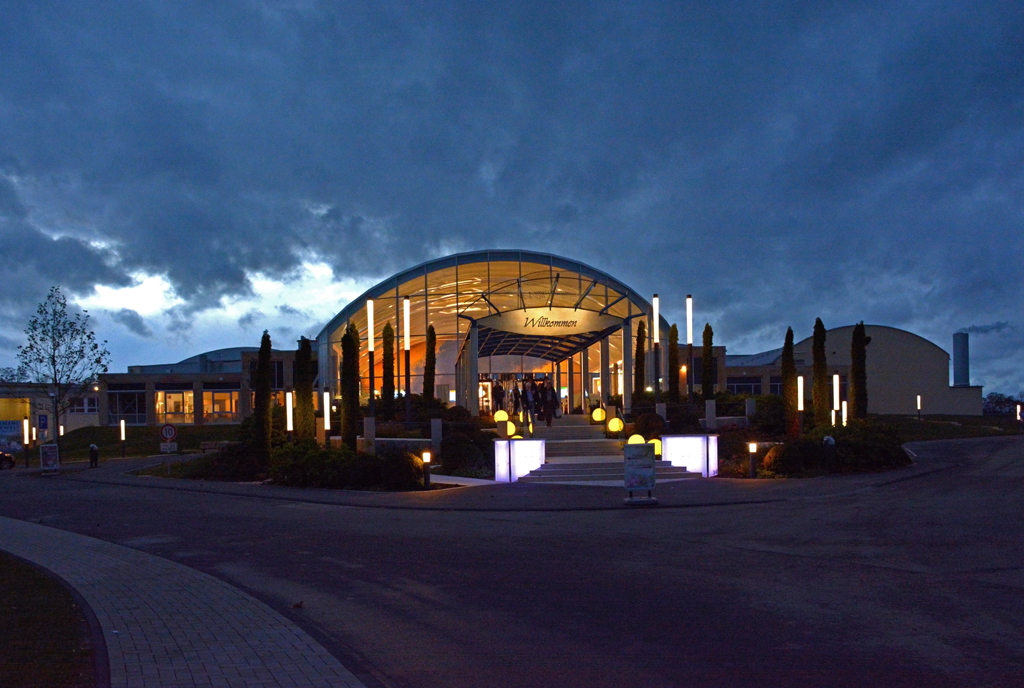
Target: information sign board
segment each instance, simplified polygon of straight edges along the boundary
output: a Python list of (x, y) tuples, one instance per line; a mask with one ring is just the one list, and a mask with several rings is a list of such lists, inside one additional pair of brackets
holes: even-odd
[(653, 444), (646, 443), (642, 444), (626, 444), (624, 450), (624, 475), (625, 489), (630, 491), (653, 490), (655, 486), (655, 448)]
[(172, 454), (178, 452), (178, 446), (176, 442), (162, 442), (160, 445), (160, 449), (161, 453)]
[(55, 470), (59, 469), (59, 448), (57, 444), (44, 444), (39, 447), (40, 453), (41, 468), (45, 470)]

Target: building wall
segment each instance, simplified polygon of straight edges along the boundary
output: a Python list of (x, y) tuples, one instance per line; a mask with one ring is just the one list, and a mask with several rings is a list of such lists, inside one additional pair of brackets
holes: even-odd
[[(869, 414), (913, 415), (917, 413), (917, 394), (922, 396), (922, 414), (982, 415), (983, 403), (981, 387), (951, 387), (949, 381), (949, 354), (937, 345), (915, 334), (892, 327), (868, 325), (864, 329), (871, 341), (867, 348), (866, 365)], [(849, 379), (853, 326), (830, 329), (826, 335), (826, 356), (829, 377), (836, 373)], [(805, 402), (810, 403), (813, 384), (812, 338), (795, 343), (794, 354), (798, 374), (805, 377)], [(729, 376), (761, 376), (764, 390), (768, 390), (771, 375), (781, 376), (781, 366), (776, 363), (770, 366), (729, 367)]]

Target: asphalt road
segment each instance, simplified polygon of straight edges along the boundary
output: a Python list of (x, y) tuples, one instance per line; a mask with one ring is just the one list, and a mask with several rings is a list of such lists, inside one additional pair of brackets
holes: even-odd
[(234, 584), (294, 619), (369, 684), (389, 686), (1020, 686), (1024, 675), (1024, 439), (1010, 438), (912, 444), (919, 458), (915, 467), (887, 474), (806, 481), (688, 481), (658, 489), (669, 509), (618, 510), (622, 492), (603, 488), (532, 485), (467, 488), (430, 496), (358, 495), (251, 488), (238, 494), (155, 488), (181, 485), (156, 478), (122, 480), (119, 465), (59, 479), (0, 474), (0, 513), (127, 545), (192, 566)]

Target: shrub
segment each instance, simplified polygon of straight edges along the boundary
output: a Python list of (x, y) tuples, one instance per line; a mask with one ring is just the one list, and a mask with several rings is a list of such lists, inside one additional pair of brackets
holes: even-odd
[(342, 489), (352, 485), (354, 457), (347, 445), (337, 448), (322, 448), (313, 440), (304, 440), (297, 443), (283, 446), (273, 453), (269, 472), (269, 477), (278, 485)]
[(895, 428), (868, 420), (854, 420), (846, 426), (830, 427), (816, 429), (809, 435), (820, 443), (824, 436), (830, 435), (836, 439), (836, 469), (843, 472), (868, 471), (909, 465), (912, 461), (902, 448), (902, 442)]
[(383, 486), (389, 490), (412, 490), (421, 489), (423, 485), (423, 465), (420, 458), (399, 447), (382, 447), (378, 452), (377, 457), (381, 464), (381, 471)]
[(782, 397), (774, 395), (761, 395), (756, 397), (756, 410), (751, 422), (752, 427), (762, 435), (768, 435), (774, 437), (780, 437), (785, 434), (786, 427), (785, 422), (785, 403)]
[(648, 440), (655, 438), (660, 438), (665, 428), (665, 421), (661, 416), (655, 413), (644, 413), (637, 417), (634, 423), (635, 428), (635, 432), (641, 435)]
[(803, 438), (781, 445), (776, 445), (769, 450), (762, 463), (763, 469), (766, 473), (784, 476), (792, 476), (811, 471), (819, 470), (824, 467), (824, 454), (821, 442), (808, 438)]
[(447, 422), (469, 422), (472, 418), (470, 412), (464, 406), (456, 405), (445, 409), (443, 416), (443, 420)]
[(440, 451), (440, 461), (444, 470), (450, 472), (483, 466), (483, 454), (478, 446), (473, 443), (467, 435), (457, 432), (445, 435), (442, 439)]

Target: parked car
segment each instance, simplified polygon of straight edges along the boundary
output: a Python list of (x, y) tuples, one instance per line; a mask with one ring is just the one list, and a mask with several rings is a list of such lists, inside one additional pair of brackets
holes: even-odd
[(15, 465), (15, 459), (13, 455), (6, 452), (0, 451), (0, 469), (13, 469)]

